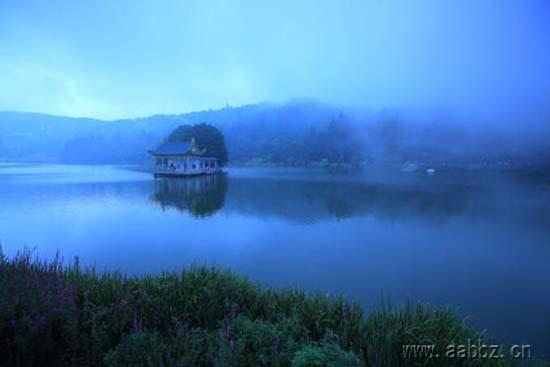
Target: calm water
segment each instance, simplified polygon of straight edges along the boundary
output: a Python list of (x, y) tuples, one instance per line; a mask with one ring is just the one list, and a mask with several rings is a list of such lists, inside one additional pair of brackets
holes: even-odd
[(432, 304), (455, 305), (476, 326), (489, 329), (489, 334), (504, 342), (532, 344), (535, 352), (550, 356), (550, 189), (525, 183), (501, 174), (478, 174), (463, 172), (437, 172), (432, 178), (422, 173), (370, 172), (353, 176), (300, 169), (233, 169), (225, 176), (202, 177), (184, 180), (153, 180), (151, 175), (123, 168), (38, 165), (0, 165), (0, 239), (6, 254), (12, 255), (24, 247), (36, 247), (39, 256), (52, 257), (58, 248), (66, 259), (78, 255), (83, 263), (138, 274), (181, 268), (194, 262), (227, 266), (260, 282), (275, 287), (296, 285), (317, 291), (342, 293), (369, 306), (379, 303), (383, 294), (394, 303), (424, 301)]

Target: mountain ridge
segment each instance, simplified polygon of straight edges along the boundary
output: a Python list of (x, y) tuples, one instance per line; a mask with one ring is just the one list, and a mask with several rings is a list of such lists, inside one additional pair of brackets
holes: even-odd
[(177, 126), (188, 124), (208, 123), (220, 129), (224, 134), (231, 163), (275, 164), (280, 165), (337, 164), (355, 164), (371, 162), (403, 163), (413, 161), (429, 164), (443, 163), (494, 164), (498, 162), (508, 165), (548, 158), (550, 154), (550, 128), (508, 124), (504, 121), (487, 125), (460, 122), (449, 113), (421, 113), (395, 109), (377, 111), (341, 107), (313, 99), (297, 99), (282, 103), (265, 102), (234, 107), (226, 107), (178, 114), (157, 114), (145, 117), (109, 120), (51, 115), (33, 112), (0, 111), (0, 161), (21, 161), (104, 164), (129, 163), (142, 164), (148, 162), (147, 150), (153, 148)]

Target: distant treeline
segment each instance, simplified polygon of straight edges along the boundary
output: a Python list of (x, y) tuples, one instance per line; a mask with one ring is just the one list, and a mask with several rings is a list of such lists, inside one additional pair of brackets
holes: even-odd
[(302, 100), (279, 105), (264, 103), (233, 108), (229, 107), (180, 115), (160, 115), (144, 118), (109, 121), (82, 119), (16, 112), (0, 112), (0, 161), (31, 161), (98, 164), (135, 163), (140, 164), (150, 161), (146, 150), (154, 148), (178, 126), (207, 123), (221, 129), (225, 139), (229, 164), (320, 165), (353, 165), (373, 163), (396, 163), (415, 162), (428, 164), (517, 165), (548, 164), (550, 160), (550, 130), (543, 124), (525, 124), (496, 123), (481, 125), (467, 124), (445, 116), (430, 114), (420, 116), (403, 111), (384, 111), (378, 112), (344, 109), (310, 100)]

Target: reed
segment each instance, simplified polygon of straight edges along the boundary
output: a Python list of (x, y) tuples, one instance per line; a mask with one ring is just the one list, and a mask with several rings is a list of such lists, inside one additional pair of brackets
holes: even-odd
[(358, 304), (342, 297), (325, 294), (310, 294), (299, 289), (274, 290), (265, 288), (232, 272), (215, 267), (193, 266), (180, 272), (141, 277), (127, 276), (119, 272), (97, 272), (92, 268), (82, 268), (77, 260), (64, 267), (59, 257), (49, 262), (39, 260), (26, 251), (9, 259), (0, 254), (0, 365), (35, 366), (292, 366), (324, 366), (505, 365), (506, 360), (459, 360), (413, 359), (403, 357), (403, 344), (432, 343), (440, 347), (469, 338), (485, 338), (483, 334), (468, 327), (453, 310), (422, 305), (398, 307), (383, 305), (367, 312)]

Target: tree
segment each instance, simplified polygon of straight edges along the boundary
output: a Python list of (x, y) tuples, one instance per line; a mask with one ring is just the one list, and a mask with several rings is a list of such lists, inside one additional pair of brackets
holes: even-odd
[(205, 123), (202, 123), (197, 125), (182, 125), (175, 129), (169, 136), (168, 141), (175, 142), (187, 142), (194, 138), (198, 146), (202, 148), (202, 147), (207, 149), (207, 155), (218, 159), (223, 167), (228, 161), (227, 149), (226, 148), (224, 136), (220, 130), (213, 126)]
[(381, 139), (382, 143), (383, 154), (385, 159), (392, 160), (399, 159), (401, 155), (402, 144), (401, 144), (403, 132), (403, 128), (402, 124), (399, 120), (395, 119), (387, 119), (380, 122), (379, 129), (379, 135)]

